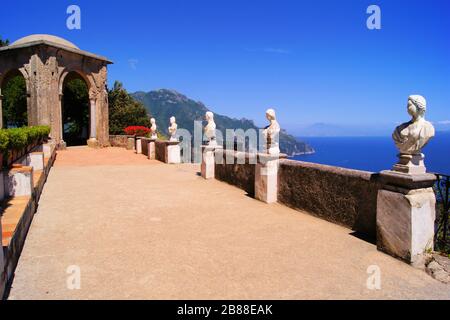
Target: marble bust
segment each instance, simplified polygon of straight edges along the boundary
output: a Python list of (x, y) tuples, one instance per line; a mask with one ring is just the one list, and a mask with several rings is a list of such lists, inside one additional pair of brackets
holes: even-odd
[(217, 145), (216, 138), (216, 125), (214, 121), (214, 114), (211, 112), (206, 112), (205, 117), (207, 124), (204, 129), (204, 133), (206, 137), (208, 142), (207, 145), (212, 146), (213, 146)]
[(151, 118), (151, 129), (150, 127), (151, 135), (151, 139), (156, 140), (157, 138), (157, 129), (156, 120), (153, 118)]
[(168, 129), (168, 131), (170, 135), (170, 141), (173, 142), (178, 142), (178, 138), (176, 137), (177, 127), (178, 127), (176, 123), (176, 119), (175, 117), (171, 117), (170, 120), (170, 126)]
[(424, 156), (422, 153), (422, 148), (426, 146), (430, 139), (435, 136), (435, 130), (432, 124), (424, 119), (427, 108), (427, 106), (425, 98), (419, 95), (413, 95), (409, 97), (407, 107), (408, 114), (412, 117), (410, 121), (402, 124), (396, 128), (392, 136), (396, 146), (400, 152), (399, 156), (400, 162), (394, 167), (394, 171), (400, 171), (406, 173), (425, 173), (426, 171), (424, 164)]
[(266, 151), (268, 154), (275, 155), (280, 153), (279, 144), (279, 134), (281, 129), (279, 124), (276, 119), (276, 115), (275, 110), (269, 108), (266, 112), (266, 117), (269, 122), (270, 120), (270, 125), (265, 128), (263, 132), (266, 144)]

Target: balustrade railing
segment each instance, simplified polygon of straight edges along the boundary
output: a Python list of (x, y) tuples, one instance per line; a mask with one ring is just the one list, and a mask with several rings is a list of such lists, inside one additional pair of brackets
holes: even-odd
[(450, 205), (450, 176), (441, 174), (436, 174), (437, 180), (434, 188), (436, 195), (437, 200), (436, 221), (435, 246), (435, 250), (438, 251), (450, 254), (450, 223), (449, 219)]

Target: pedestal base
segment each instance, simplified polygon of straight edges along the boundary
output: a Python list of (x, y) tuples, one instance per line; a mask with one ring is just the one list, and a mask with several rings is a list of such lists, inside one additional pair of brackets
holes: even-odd
[(268, 204), (277, 202), (278, 190), (278, 173), (279, 159), (287, 156), (283, 154), (270, 155), (272, 154), (258, 154), (257, 158), (257, 162), (255, 170), (255, 198)]
[(148, 142), (148, 159), (153, 160), (157, 159), (156, 158), (156, 147), (155, 140)]
[(181, 157), (180, 152), (181, 154), (181, 149), (179, 145), (178, 144), (174, 145), (172, 145), (168, 144), (166, 147), (166, 163), (171, 164), (177, 164), (181, 163)]
[(93, 148), (99, 148), (100, 146), (98, 140), (96, 138), (92, 138), (87, 141), (87, 143), (88, 147)]
[(412, 190), (407, 194), (385, 190), (380, 190), (378, 194), (377, 205), (377, 245), (378, 249), (403, 260), (409, 263), (417, 265), (423, 262), (424, 254), (429, 250), (433, 249), (436, 198), (432, 188)]
[(142, 154), (142, 140), (140, 139), (136, 139), (136, 153), (138, 154)]
[(423, 154), (408, 155), (406, 154), (400, 154), (399, 156), (398, 154), (399, 160), (399, 162), (393, 167), (393, 171), (410, 174), (425, 174), (426, 172), (426, 168), (424, 164), (424, 160), (425, 158)]
[(128, 138), (127, 140), (127, 144), (126, 149), (129, 150), (134, 150), (135, 146), (135, 142), (134, 140), (136, 139), (132, 138)]
[(222, 149), (222, 147), (218, 147), (216, 143), (211, 145), (202, 146), (202, 154), (201, 175), (202, 177), (207, 180), (216, 178), (215, 177), (215, 150), (218, 149)]

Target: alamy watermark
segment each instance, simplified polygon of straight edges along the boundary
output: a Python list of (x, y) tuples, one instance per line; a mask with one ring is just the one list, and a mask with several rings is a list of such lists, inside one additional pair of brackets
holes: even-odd
[(371, 30), (380, 30), (381, 28), (381, 10), (379, 6), (377, 5), (370, 5), (367, 9), (366, 13), (370, 15), (367, 19), (366, 24), (368, 29)]
[(66, 273), (69, 275), (66, 280), (66, 284), (68, 289), (71, 290), (80, 290), (81, 288), (81, 268), (76, 265), (72, 265), (67, 268)]
[(66, 25), (69, 30), (80, 30), (81, 28), (81, 10), (79, 6), (77, 5), (70, 5), (69, 7), (68, 5), (66, 12), (69, 16), (66, 21)]
[(381, 270), (379, 266), (377, 265), (372, 265), (367, 268), (367, 274), (369, 274), (369, 276), (367, 279), (366, 283), (367, 289), (372, 290), (381, 290)]

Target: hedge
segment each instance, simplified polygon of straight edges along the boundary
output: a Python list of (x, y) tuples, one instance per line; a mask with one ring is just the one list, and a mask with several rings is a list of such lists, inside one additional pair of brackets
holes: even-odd
[(35, 126), (33, 127), (24, 127), (20, 128), (0, 129), (0, 152), (4, 153), (9, 150), (20, 150), (26, 148), (27, 146), (37, 142), (41, 140), (47, 139), (50, 133), (50, 127), (46, 126)]

